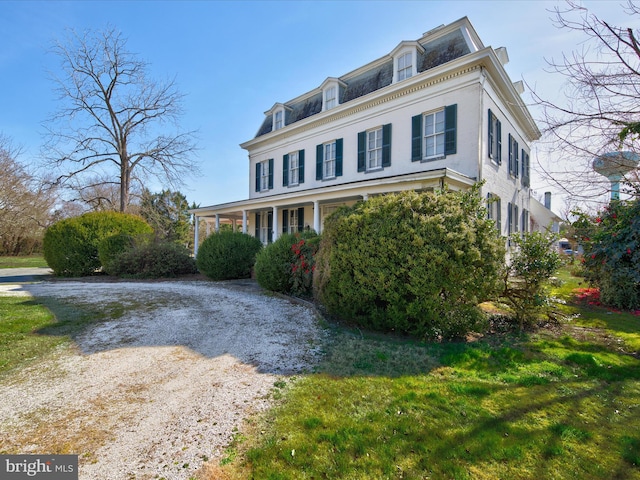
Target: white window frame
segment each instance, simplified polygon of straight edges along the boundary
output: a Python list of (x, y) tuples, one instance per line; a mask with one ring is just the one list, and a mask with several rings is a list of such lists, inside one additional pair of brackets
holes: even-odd
[(298, 208), (294, 208), (289, 210), (288, 227), (288, 233), (294, 233), (298, 232)]
[(336, 107), (338, 104), (337, 98), (338, 94), (338, 85), (331, 85), (326, 87), (323, 93), (324, 100), (323, 104), (324, 106), (324, 110), (328, 110)]
[[(424, 160), (443, 158), (445, 155), (445, 109), (440, 109), (435, 111), (423, 114), (423, 144)], [(435, 148), (432, 146), (432, 153), (429, 146), (430, 140), (433, 140)], [(440, 116), (441, 120), (442, 121), (438, 122), (438, 117)], [(429, 125), (429, 119), (431, 119), (431, 125)]]
[(274, 112), (273, 125), (273, 131), (278, 130), (284, 127), (284, 111), (283, 109), (279, 109)]
[(269, 177), (270, 173), (269, 168), (269, 161), (267, 160), (262, 162), (261, 161), (260, 178), (260, 192), (269, 190)]
[(366, 133), (366, 170), (369, 171), (382, 169), (383, 145), (383, 129), (382, 126), (375, 129), (369, 130)]
[(299, 185), (299, 151), (289, 153), (288, 185), (290, 186)]
[(323, 144), (323, 179), (330, 179), (335, 178), (336, 174), (336, 141)]
[[(413, 76), (414, 68), (413, 69), (415, 53), (411, 51), (407, 51), (400, 54), (397, 58), (397, 81), (401, 81)], [(407, 65), (407, 58), (409, 63)]]
[(269, 236), (268, 213), (269, 212), (263, 211), (260, 214), (260, 229), (259, 233), (260, 237), (260, 240), (265, 246), (268, 242)]
[(489, 152), (489, 156), (492, 162), (500, 166), (502, 160), (501, 157), (501, 138), (501, 122), (493, 112), (491, 112), (491, 121), (492, 135), (491, 144)]

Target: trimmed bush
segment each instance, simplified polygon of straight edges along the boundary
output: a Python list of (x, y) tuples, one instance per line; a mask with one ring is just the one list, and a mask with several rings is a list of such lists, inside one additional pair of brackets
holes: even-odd
[(499, 237), (493, 221), (487, 219), (477, 186), (468, 192), (450, 192), (420, 193), (412, 191), (373, 197), (352, 207), (343, 207), (327, 218), (316, 260), (314, 283), (315, 295), (330, 313), (345, 320), (370, 329), (406, 333), (425, 338), (448, 339), (460, 337), (481, 327), (485, 317), (476, 305), (496, 295), (500, 288), (500, 275), (504, 267), (504, 240)]
[(180, 275), (197, 273), (195, 261), (186, 247), (172, 242), (163, 242), (159, 243), (145, 243), (132, 247), (118, 255), (110, 262), (111, 268), (110, 273), (121, 277), (134, 278), (156, 278), (175, 277)]
[(214, 280), (220, 280), (244, 278), (248, 278), (262, 244), (259, 239), (240, 232), (221, 231), (208, 236), (199, 247), (196, 262), (199, 271)]
[(314, 255), (317, 250), (320, 238), (315, 232), (300, 232), (293, 234), (283, 234), (277, 240), (260, 251), (256, 257), (255, 270), (256, 278), (261, 287), (278, 292), (303, 296), (311, 296), (312, 277), (314, 266)]
[(98, 244), (98, 254), (103, 271), (111, 275), (116, 275), (113, 271), (113, 261), (125, 252), (137, 246), (148, 244), (153, 240), (150, 234), (146, 235), (142, 234), (134, 235), (123, 233), (118, 233), (105, 238)]
[(48, 265), (57, 276), (83, 276), (95, 274), (102, 265), (98, 253), (98, 247), (101, 241), (108, 237), (118, 234), (125, 234), (134, 236), (140, 234), (150, 234), (154, 231), (141, 217), (117, 212), (92, 212), (76, 217), (62, 220), (57, 222), (46, 230), (43, 241), (43, 253)]

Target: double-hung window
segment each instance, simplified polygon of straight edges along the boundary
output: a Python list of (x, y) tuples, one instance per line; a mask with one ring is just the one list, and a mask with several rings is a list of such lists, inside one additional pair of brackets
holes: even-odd
[(323, 179), (332, 178), (336, 176), (335, 172), (336, 156), (336, 142), (332, 142), (324, 145), (323, 168)]
[(255, 191), (260, 192), (269, 190), (273, 188), (273, 166), (274, 160), (270, 158), (269, 160), (263, 161), (256, 164)]
[(514, 136), (513, 137), (510, 133), (508, 137), (509, 143), (509, 153), (508, 151), (509, 159), (509, 163), (508, 167), (509, 171), (509, 174), (515, 177), (519, 177), (519, 170), (518, 147), (518, 143)]
[(413, 68), (412, 61), (413, 56), (412, 52), (408, 52), (398, 57), (397, 64), (397, 80), (400, 81), (411, 77)]
[(501, 164), (501, 123), (489, 108), (488, 115), (488, 157), (494, 162), (499, 165)]
[(269, 189), (269, 186), (270, 166), (268, 161), (266, 161), (261, 163), (260, 189), (260, 191), (264, 191)]
[(456, 154), (457, 132), (457, 104), (447, 106), (440, 110), (418, 115), (412, 117), (411, 140), (411, 161), (417, 161), (439, 159), (451, 154)]
[(367, 170), (372, 170), (382, 168), (382, 157), (383, 135), (383, 129), (381, 127), (367, 132), (367, 149), (366, 153), (367, 157)]
[(274, 119), (274, 128), (272, 129), (277, 130), (283, 128), (284, 124), (284, 112), (281, 110), (279, 110), (275, 112)]
[(324, 109), (327, 110), (333, 108), (337, 105), (337, 86), (333, 86), (328, 88), (324, 92)]
[(299, 182), (299, 154), (297, 151), (289, 154), (288, 177), (288, 185), (297, 185)]
[(530, 187), (530, 157), (528, 153), (522, 148), (521, 154), (522, 153), (521, 161), (522, 165), (522, 185), (526, 187)]
[(444, 110), (439, 110), (439, 111), (427, 114), (424, 117), (424, 145), (425, 159), (429, 159), (444, 156), (445, 132), (445, 117)]

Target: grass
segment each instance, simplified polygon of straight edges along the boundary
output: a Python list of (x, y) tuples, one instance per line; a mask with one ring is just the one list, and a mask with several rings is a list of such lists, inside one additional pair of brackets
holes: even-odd
[(29, 256), (0, 256), (0, 269), (5, 268), (14, 268), (37, 267), (46, 267), (48, 266), (42, 255), (31, 255)]
[[(568, 324), (532, 333), (489, 336), (472, 343), (428, 344), (336, 328), (325, 360), (317, 372), (288, 383), (282, 401), (246, 431), (244, 444), (234, 443), (233, 458), (226, 458), (222, 478), (289, 479), (420, 479), (424, 478), (463, 479), (615, 479), (640, 479), (640, 355), (637, 347), (640, 343), (640, 317), (570, 302), (563, 309), (574, 317)], [(569, 300), (579, 281), (563, 272), (564, 283), (554, 294)]]

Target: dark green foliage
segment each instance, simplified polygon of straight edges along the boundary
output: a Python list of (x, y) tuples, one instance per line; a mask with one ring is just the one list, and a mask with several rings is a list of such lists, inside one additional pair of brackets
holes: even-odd
[(104, 272), (111, 275), (115, 275), (112, 265), (113, 261), (119, 256), (138, 245), (148, 244), (152, 239), (150, 234), (143, 234), (133, 235), (125, 233), (118, 233), (105, 238), (98, 244), (98, 255)]
[(553, 247), (555, 240), (555, 236), (551, 234), (544, 234), (540, 232), (531, 232), (521, 237), (516, 235), (512, 236), (512, 241), (516, 244), (516, 248), (512, 255), (505, 277), (505, 287), (502, 298), (512, 310), (521, 328), (532, 325), (541, 311), (550, 304), (547, 291), (550, 279), (561, 265), (560, 257)]
[(175, 242), (187, 246), (193, 241), (191, 230), (190, 215), (188, 211), (189, 207), (186, 197), (182, 193), (165, 190), (159, 193), (155, 193), (145, 190), (143, 193), (140, 208), (140, 215), (153, 227), (157, 241), (162, 241)]
[(249, 277), (258, 253), (262, 247), (260, 240), (247, 234), (238, 232), (222, 231), (208, 236), (199, 247), (196, 262), (199, 271), (214, 280), (236, 279)]
[(636, 200), (626, 202), (617, 200), (612, 202), (604, 210), (594, 217), (582, 213), (574, 225), (584, 250), (583, 265), (586, 279), (600, 288), (600, 300), (603, 304), (623, 309), (640, 309), (640, 202)]
[(195, 262), (186, 247), (173, 242), (147, 243), (133, 246), (114, 258), (111, 264), (110, 274), (123, 277), (136, 278), (152, 278), (175, 277), (179, 275), (197, 273)]
[(257, 280), (261, 287), (278, 292), (303, 296), (311, 295), (311, 287), (314, 264), (314, 255), (317, 250), (320, 237), (314, 232), (300, 232), (293, 234), (283, 234), (277, 240), (260, 251), (256, 258), (255, 271)]
[(484, 318), (477, 305), (498, 292), (504, 261), (504, 244), (491, 221), (486, 219), (486, 212), (480, 200), (478, 186), (467, 192), (416, 193), (412, 191), (373, 197), (352, 207), (340, 209), (326, 220), (319, 251), (316, 258), (315, 293), (331, 314), (371, 329), (403, 332), (430, 338), (457, 338), (478, 327)]
[(91, 212), (81, 216), (62, 220), (49, 227), (45, 233), (43, 244), (44, 258), (57, 276), (83, 276), (95, 274), (102, 266), (98, 253), (98, 247), (101, 241), (108, 237), (118, 234), (136, 235), (141, 234), (151, 234), (154, 230), (141, 218), (134, 215), (115, 212)]

